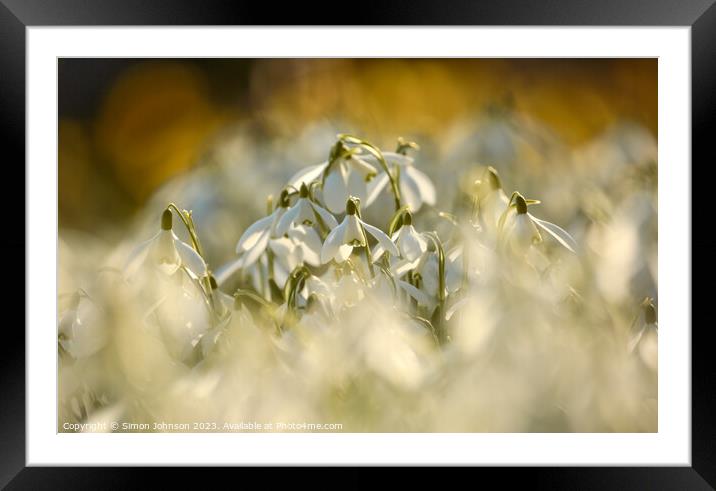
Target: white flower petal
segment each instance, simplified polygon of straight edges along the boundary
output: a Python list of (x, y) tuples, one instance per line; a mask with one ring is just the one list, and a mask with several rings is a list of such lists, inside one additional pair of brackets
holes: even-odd
[(381, 172), (378, 176), (371, 180), (367, 185), (367, 189), (366, 200), (364, 206), (366, 207), (373, 203), (383, 190), (388, 186), (389, 180), (389, 176), (385, 172)]
[(270, 216), (274, 216), (270, 228), (270, 237), (275, 238), (279, 236), (276, 231), (278, 223), (283, 216), (288, 210), (288, 208), (278, 206)]
[[(273, 263), (274, 269), (274, 277), (279, 284), (278, 278), (282, 278), (276, 274), (280, 273), (278, 267), (290, 273), (299, 265), (302, 260), (302, 251), (297, 247), (292, 239), (283, 237), (285, 238), (273, 239), (269, 242), (269, 247), (274, 253), (274, 259)], [(281, 287), (286, 280), (282, 280)]]
[(261, 233), (256, 242), (252, 248), (244, 252), (242, 257), (241, 268), (246, 268), (254, 264), (259, 257), (263, 254), (268, 244), (270, 236), (270, 231), (267, 229)]
[(550, 222), (538, 219), (527, 212), (527, 214), (534, 223), (547, 232), (553, 237), (562, 245), (575, 254), (577, 246), (576, 241), (572, 238), (570, 234), (560, 227)]
[(342, 240), (345, 232), (346, 222), (344, 221), (330, 232), (323, 244), (320, 255), (321, 264), (327, 264), (337, 253), (342, 244)]
[(360, 175), (365, 182), (365, 177), (368, 175), (377, 173), (377, 169), (372, 165), (364, 160), (355, 156), (351, 157), (345, 161), (350, 165), (350, 170)]
[(238, 242), (236, 248), (236, 252), (237, 254), (250, 249), (254, 247), (259, 240), (263, 232), (270, 227), (275, 216), (272, 214), (255, 222), (245, 230)]
[(449, 321), (454, 314), (456, 312), (460, 309), (467, 305), (470, 299), (468, 295), (453, 304), (446, 310), (445, 315), (445, 321)]
[(300, 198), (297, 202), (295, 206), (298, 210), (294, 221), (296, 225), (312, 225), (316, 220), (315, 213), (312, 206), (310, 201), (306, 198)]
[(123, 275), (125, 279), (129, 280), (136, 274), (143, 264), (147, 257), (153, 243), (159, 237), (160, 231), (150, 239), (143, 242), (136, 247), (130, 254), (124, 267)]
[(332, 213), (337, 214), (344, 212), (346, 206), (346, 202), (349, 196), (345, 181), (343, 175), (343, 171), (340, 165), (336, 165), (327, 176), (324, 183), (323, 190), (323, 195), (324, 201), (327, 207)]
[(270, 240), (268, 245), (271, 250), (277, 256), (289, 256), (293, 254), (296, 247), (293, 241), (290, 238), (283, 237), (279, 238)]
[(541, 236), (534, 222), (525, 214), (516, 214), (507, 235), (510, 244), (514, 252), (521, 254), (525, 253), (532, 244), (537, 243), (541, 241)]
[(341, 245), (338, 250), (334, 258), (338, 263), (343, 262), (347, 260), (350, 256), (353, 250), (353, 247), (349, 245)]
[(432, 254), (427, 255), (427, 259), (419, 266), (420, 273), (422, 278), (422, 287), (429, 296), (433, 297), (437, 297), (439, 288), (439, 280), (438, 276), (439, 272), (439, 266), (436, 254), (432, 253)]
[(160, 230), (156, 240), (152, 243), (150, 255), (154, 264), (162, 272), (171, 276), (178, 270), (181, 265), (181, 258), (178, 253), (174, 242), (178, 240), (172, 230)]
[(284, 288), (288, 279), (290, 272), (281, 262), (275, 261), (273, 265), (273, 278), (276, 284), (280, 289)]
[(366, 239), (361, 228), (361, 224), (366, 225), (358, 219), (356, 215), (347, 215), (343, 221), (346, 225), (344, 234), (341, 243), (353, 246), (366, 246)]
[(409, 176), (400, 175), (399, 182), (399, 186), (402, 203), (408, 205), (411, 211), (416, 212), (421, 208), (423, 202), (420, 193), (420, 191), (417, 185)]
[(220, 286), (226, 282), (235, 272), (239, 270), (243, 262), (243, 257), (239, 257), (221, 266), (215, 271), (214, 270), (213, 275), (218, 285)]
[[(367, 202), (367, 183), (364, 176), (358, 172), (349, 172), (347, 183), (347, 195), (359, 198), (363, 208), (367, 206), (365, 203)], [(348, 196), (346, 196), (347, 201)]]
[(383, 247), (386, 251), (390, 252), (393, 256), (398, 256), (399, 252), (396, 246), (390, 239), (387, 235), (378, 228), (364, 222), (361, 222), (367, 232), (377, 239), (377, 240)]
[(290, 208), (284, 213), (278, 221), (275, 228), (275, 236), (280, 237), (284, 236), (288, 231), (290, 226), (295, 220), (300, 210), (296, 204)]
[(378, 242), (372, 251), (372, 258), (373, 262), (374, 262), (378, 261), (385, 251), (384, 247), (379, 243)]
[(411, 261), (405, 259), (401, 259), (395, 262), (392, 268), (394, 276), (401, 277), (409, 271), (418, 268), (421, 258), (418, 259)]
[(401, 174), (401, 179), (405, 177), (409, 178), (418, 191), (422, 201), (430, 205), (434, 205), (436, 201), (436, 191), (432, 182), (428, 176), (413, 166), (406, 166)]
[(405, 290), (410, 296), (416, 300), (419, 304), (431, 307), (437, 303), (423, 292), (414, 286), (407, 282), (402, 280), (398, 280), (399, 286)]
[(412, 225), (402, 226), (399, 232), (398, 237), (396, 242), (402, 256), (411, 261), (419, 258), (427, 249), (427, 242), (415, 229)]
[(321, 262), (320, 255), (322, 246), (320, 238), (318, 234), (313, 228), (304, 226), (298, 226), (289, 230), (289, 236), (296, 241), (298, 247), (302, 248), (303, 256), (303, 260), (307, 263), (313, 266), (320, 266)]
[(288, 182), (289, 184), (299, 190), (303, 182), (308, 186), (312, 182), (320, 178), (320, 177), (328, 163), (325, 162), (317, 165), (310, 166), (299, 171), (290, 178)]
[(175, 246), (178, 253), (184, 266), (198, 277), (205, 276), (208, 272), (206, 263), (200, 255), (192, 247), (175, 237)]
[(338, 224), (338, 223), (334, 216), (327, 210), (319, 205), (315, 203), (311, 202), (311, 207), (312, 205), (314, 211), (318, 214), (328, 228), (331, 229), (335, 228)]
[(326, 297), (331, 297), (332, 293), (330, 288), (327, 283), (316, 276), (312, 275), (307, 278), (305, 285), (304, 291), (306, 294), (306, 298), (312, 293), (316, 293), (322, 295)]

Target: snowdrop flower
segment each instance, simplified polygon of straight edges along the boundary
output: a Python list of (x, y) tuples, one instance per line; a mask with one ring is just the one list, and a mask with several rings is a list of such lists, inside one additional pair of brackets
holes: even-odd
[(219, 289), (218, 284), (214, 276), (210, 274), (209, 278), (212, 291), (212, 304), (219, 320), (214, 327), (210, 328), (202, 335), (200, 340), (202, 354), (205, 358), (216, 344), (225, 330), (231, 317), (235, 301), (233, 297), (223, 292)]
[(314, 297), (331, 302), (334, 296), (334, 292), (328, 284), (320, 278), (310, 273), (305, 280), (297, 298), (297, 305), (302, 308), (308, 308), (309, 300), (310, 298)]
[(300, 225), (289, 229), (288, 234), (288, 238), (292, 239), (295, 247), (300, 251), (301, 256), (301, 261), (313, 266), (319, 267), (321, 264), (320, 256), (322, 245), (321, 239), (316, 230), (311, 227)]
[(339, 140), (333, 147), (328, 162), (310, 167), (298, 172), (290, 179), (289, 184), (297, 188), (305, 184), (307, 185), (323, 176), (323, 199), (328, 209), (335, 214), (341, 213), (347, 199), (352, 196), (359, 198), (362, 202), (366, 202), (368, 182), (377, 174), (376, 168), (358, 156), (356, 149), (349, 149)]
[[(514, 201), (514, 213), (511, 222), (507, 225), (505, 230), (503, 223), (504, 238), (511, 247), (513, 251), (521, 255), (526, 253), (531, 245), (542, 242), (542, 237), (540, 230), (545, 231), (555, 239), (563, 246), (574, 253), (577, 247), (576, 243), (572, 237), (564, 230), (555, 224), (539, 219), (528, 213), (526, 200), (520, 195), (516, 194)], [(512, 213), (512, 209), (508, 209), (506, 213)], [(506, 214), (504, 219), (507, 219)]]
[[(437, 306), (439, 299), (440, 282), (439, 277), (439, 262), (436, 252), (431, 252), (424, 255), (415, 262), (411, 263), (404, 263), (396, 269), (397, 276), (407, 272), (414, 265), (413, 271), (419, 282), (420, 288), (400, 279), (398, 284), (413, 298), (420, 304), (428, 307), (431, 311)], [(460, 287), (462, 280), (462, 275), (460, 251), (456, 250), (445, 256), (445, 296), (456, 292)]]
[(171, 357), (188, 364), (193, 364), (196, 354), (195, 350), (202, 337), (212, 326), (211, 312), (207, 304), (202, 289), (185, 275), (181, 284), (176, 284), (166, 281), (162, 288), (162, 297), (145, 316), (145, 321), (158, 327), (161, 338), (167, 351)]
[(478, 194), (481, 218), (490, 231), (496, 231), (500, 216), (506, 210), (509, 205), (509, 199), (503, 190), (500, 178), (496, 170), (491, 166), (486, 170), (487, 176), (482, 181), (479, 187)]
[(138, 246), (130, 255), (124, 271), (125, 278), (131, 280), (146, 260), (150, 260), (158, 270), (167, 275), (173, 275), (181, 266), (198, 278), (207, 275), (207, 267), (202, 257), (189, 245), (178, 239), (172, 229), (172, 212), (167, 208), (162, 214), (160, 230), (155, 236)]
[[(417, 212), (423, 204), (434, 205), (436, 201), (436, 189), (428, 176), (414, 166), (412, 158), (401, 153), (386, 152), (382, 154), (386, 161), (399, 168), (398, 187), (402, 202), (410, 207), (410, 211)], [(389, 197), (390, 192), (382, 193), (389, 190), (389, 177), (385, 172), (381, 172), (377, 177), (370, 182), (368, 186), (369, 190), (366, 205), (370, 205), (380, 196)], [(393, 203), (386, 200), (386, 207)]]
[[(293, 239), (282, 237), (277, 239), (272, 239), (269, 243), (269, 247), (273, 254), (273, 278), (279, 288), (283, 288), (291, 272), (299, 265), (303, 262), (303, 249), (297, 246)], [(315, 254), (312, 250), (311, 254)]]
[(99, 351), (107, 343), (108, 337), (104, 323), (101, 317), (101, 312), (97, 305), (85, 294), (77, 292), (72, 295), (70, 306), (61, 318), (58, 327), (58, 336), (61, 347), (75, 359), (88, 357)]
[(235, 265), (235, 269), (248, 267), (254, 264), (266, 249), (271, 238), (275, 238), (280, 236), (277, 231), (277, 226), (280, 220), (287, 211), (288, 203), (288, 192), (284, 190), (281, 194), (279, 205), (271, 214), (257, 221), (247, 228), (239, 240), (236, 247), (236, 253), (243, 255)]
[(399, 251), (387, 235), (379, 229), (370, 225), (358, 218), (357, 213), (357, 207), (355, 201), (351, 198), (346, 203), (346, 215), (341, 224), (336, 227), (330, 232), (325, 241), (322, 248), (320, 257), (323, 264), (327, 263), (332, 259), (339, 263), (344, 262), (351, 254), (354, 247), (368, 247), (366, 232), (373, 236), (384, 249), (394, 255), (398, 255)]
[(365, 296), (365, 286), (358, 276), (353, 270), (342, 276), (334, 285), (332, 300), (332, 307), (335, 312), (339, 312), (346, 307), (352, 307), (358, 304)]
[[(421, 234), (417, 232), (412, 224), (412, 215), (409, 211), (404, 213), (402, 218), (403, 222), (401, 227), (395, 232), (391, 238), (397, 247), (401, 257), (410, 262), (417, 260), (427, 251), (427, 241)], [(379, 243), (374, 250), (373, 259), (375, 261), (379, 259), (385, 250)]]
[(636, 332), (629, 341), (628, 350), (631, 353), (637, 353), (642, 361), (652, 370), (656, 370), (658, 365), (658, 358), (657, 354), (658, 350), (658, 328), (656, 311), (652, 299), (648, 298), (642, 303), (643, 313), (643, 321)]
[(294, 205), (285, 212), (276, 225), (276, 235), (281, 236), (285, 235), (288, 231), (291, 225), (301, 225), (312, 226), (320, 220), (331, 230), (338, 225), (336, 219), (327, 210), (310, 200), (308, 188), (306, 184), (302, 182), (299, 193), (299, 198)]

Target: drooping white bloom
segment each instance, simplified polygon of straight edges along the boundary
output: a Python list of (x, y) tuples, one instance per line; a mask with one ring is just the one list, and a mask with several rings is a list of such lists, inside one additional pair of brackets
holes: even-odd
[(329, 300), (333, 298), (334, 294), (330, 286), (322, 279), (310, 273), (305, 280), (297, 298), (297, 305), (300, 307), (305, 307), (310, 296), (312, 295), (316, 295)]
[(198, 278), (207, 274), (207, 267), (202, 257), (190, 246), (179, 239), (172, 230), (172, 214), (170, 210), (165, 210), (162, 215), (161, 229), (150, 239), (141, 244), (131, 253), (124, 270), (124, 277), (130, 281), (148, 259), (154, 267), (166, 275), (173, 275), (181, 266)]
[[(396, 274), (401, 276), (411, 270), (419, 277), (419, 288), (403, 280), (399, 280), (399, 285), (413, 298), (420, 304), (427, 306), (431, 311), (438, 303), (440, 286), (438, 255), (434, 252), (428, 252), (412, 263), (406, 262), (399, 264), (395, 270)], [(460, 249), (456, 249), (445, 256), (445, 288), (444, 295), (447, 296), (457, 291), (462, 281), (462, 261)]]
[(486, 172), (487, 176), (482, 182), (479, 188), (478, 193), (480, 211), (480, 215), (484, 224), (490, 232), (496, 231), (500, 216), (507, 208), (509, 204), (509, 199), (504, 191), (497, 171), (492, 167), (488, 167)]
[(218, 288), (218, 284), (213, 276), (210, 276), (210, 282), (213, 308), (216, 313), (218, 318), (218, 322), (204, 333), (200, 339), (202, 355), (205, 357), (215, 346), (224, 332), (231, 318), (234, 308), (235, 298), (223, 292)]
[[(427, 240), (419, 233), (416, 230), (412, 224), (412, 216), (410, 212), (403, 214), (403, 225), (395, 232), (391, 238), (397, 247), (401, 257), (407, 261), (412, 262), (420, 258), (427, 250)], [(373, 260), (376, 261), (380, 258), (385, 250), (380, 243), (374, 249)]]
[(366, 287), (361, 281), (355, 272), (351, 271), (350, 273), (343, 276), (336, 282), (333, 289), (332, 306), (334, 311), (338, 312), (347, 307), (353, 307), (365, 297), (365, 291)]
[(185, 275), (179, 285), (174, 282), (165, 281), (161, 289), (162, 297), (145, 316), (145, 321), (157, 326), (167, 352), (174, 358), (180, 361), (191, 364), (196, 355), (195, 350), (202, 337), (212, 326), (210, 311), (205, 299), (202, 289)]
[(290, 274), (303, 260), (303, 250), (297, 246), (293, 239), (285, 237), (281, 237), (276, 239), (271, 239), (268, 246), (273, 254), (273, 271), (268, 273), (273, 273), (273, 278), (279, 288), (283, 288)]
[(85, 294), (75, 293), (72, 297), (69, 308), (65, 311), (60, 320), (58, 327), (59, 343), (66, 352), (76, 359), (89, 357), (100, 350), (107, 343), (108, 335), (99, 307)]
[[(246, 266), (242, 256), (218, 268), (215, 275), (218, 284), (223, 284), (238, 270), (243, 268), (247, 276), (251, 278), (256, 291), (267, 291), (269, 276), (272, 276), (278, 287), (282, 288), (292, 270), (303, 262), (315, 267), (321, 265), (320, 255), (322, 246), (321, 240), (316, 230), (308, 226), (300, 225), (289, 228), (286, 236), (269, 239), (265, 248), (255, 261)], [(271, 270), (267, 256), (268, 250), (272, 255)]]
[(527, 211), (527, 204), (522, 196), (518, 196), (515, 200), (516, 205), (514, 209), (509, 210), (506, 219), (507, 223), (503, 227), (503, 240), (511, 247), (513, 251), (519, 254), (523, 254), (528, 251), (529, 247), (534, 244), (542, 242), (542, 236), (539, 229), (546, 232), (550, 235), (559, 243), (570, 251), (575, 253), (577, 247), (576, 243), (569, 233), (553, 223), (538, 219)]
[(269, 240), (280, 236), (277, 231), (277, 227), (280, 220), (287, 211), (288, 199), (286, 193), (284, 192), (278, 207), (269, 215), (255, 222), (245, 230), (238, 242), (236, 248), (236, 253), (242, 255), (236, 265), (236, 269), (248, 267), (255, 263), (268, 246)]
[(359, 198), (365, 204), (368, 192), (368, 183), (377, 173), (377, 169), (361, 157), (356, 150), (347, 149), (340, 140), (331, 150), (331, 154), (328, 161), (321, 164), (304, 169), (295, 174), (289, 181), (289, 185), (299, 188), (303, 185), (308, 185), (325, 174), (322, 192), (323, 198), (328, 210), (337, 215), (343, 211), (346, 201), (351, 196)]
[(321, 266), (321, 261), (320, 256), (322, 245), (320, 237), (314, 228), (304, 225), (299, 225), (288, 229), (288, 238), (292, 239), (295, 247), (300, 251), (300, 261), (304, 262), (312, 266)]
[(633, 333), (628, 344), (628, 352), (637, 354), (644, 364), (653, 370), (656, 370), (658, 365), (658, 328), (656, 312), (655, 308), (651, 299), (647, 299), (643, 305), (643, 319)]
[[(424, 203), (434, 205), (436, 201), (436, 190), (429, 177), (413, 165), (414, 161), (411, 157), (398, 153), (384, 152), (383, 156), (387, 163), (399, 168), (398, 188), (400, 192), (402, 202), (410, 207), (410, 211), (417, 212)], [(371, 205), (381, 194), (390, 195), (389, 177), (384, 171), (377, 175), (369, 184), (366, 206)]]
[(342, 223), (333, 229), (326, 238), (321, 251), (321, 261), (323, 264), (327, 263), (332, 259), (339, 263), (345, 261), (350, 255), (354, 247), (368, 247), (367, 241), (366, 232), (372, 235), (384, 249), (397, 256), (400, 253), (395, 245), (386, 234), (379, 229), (370, 225), (358, 218), (356, 214), (356, 209), (355, 204), (352, 200), (348, 200), (346, 207), (346, 215)]
[(329, 229), (335, 228), (338, 224), (335, 218), (329, 212), (319, 205), (310, 200), (307, 186), (304, 182), (300, 187), (299, 197), (295, 204), (288, 209), (278, 221), (276, 228), (276, 236), (284, 236), (292, 225), (301, 225), (312, 226), (320, 220)]
[(323, 188), (323, 197), (328, 209), (335, 213), (339, 213), (342, 211), (346, 201), (351, 196), (359, 198), (362, 202), (366, 202), (368, 181), (377, 173), (376, 169), (370, 164), (355, 155), (351, 155), (346, 158), (337, 160), (328, 171)]

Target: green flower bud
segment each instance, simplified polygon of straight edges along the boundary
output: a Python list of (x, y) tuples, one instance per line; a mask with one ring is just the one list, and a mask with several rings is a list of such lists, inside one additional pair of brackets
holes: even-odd
[(644, 307), (644, 312), (645, 320), (647, 324), (655, 324), (657, 321), (656, 311), (654, 306), (652, 302), (648, 302)]
[(329, 162), (333, 162), (341, 158), (351, 152), (349, 150), (340, 139), (331, 149), (329, 156)]
[(171, 230), (172, 228), (172, 224), (173, 218), (171, 210), (167, 209), (165, 209), (162, 214), (161, 221), (161, 229), (164, 230)]
[(406, 226), (412, 225), (412, 214), (410, 211), (406, 211), (403, 215), (402, 219), (402, 223), (405, 227)]
[(349, 215), (355, 215), (357, 212), (357, 207), (355, 201), (352, 199), (348, 199), (346, 205), (346, 214)]
[(279, 206), (285, 208), (289, 207), (290, 202), (289, 201), (289, 193), (287, 189), (283, 189), (281, 193), (279, 200)]
[(305, 183), (302, 183), (299, 192), (299, 197), (302, 198), (306, 198), (309, 196), (309, 192), (308, 188)]
[(527, 203), (524, 198), (520, 195), (518, 195), (515, 199), (515, 203), (518, 215), (519, 214), (526, 214), (527, 212)]

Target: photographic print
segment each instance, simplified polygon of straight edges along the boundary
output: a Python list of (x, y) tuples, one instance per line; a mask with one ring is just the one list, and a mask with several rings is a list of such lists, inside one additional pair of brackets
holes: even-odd
[(657, 113), (657, 58), (344, 58), (159, 59), (59, 58), (58, 63), (58, 255), (57, 302), (58, 432), (346, 432), (633, 433), (658, 431)]

